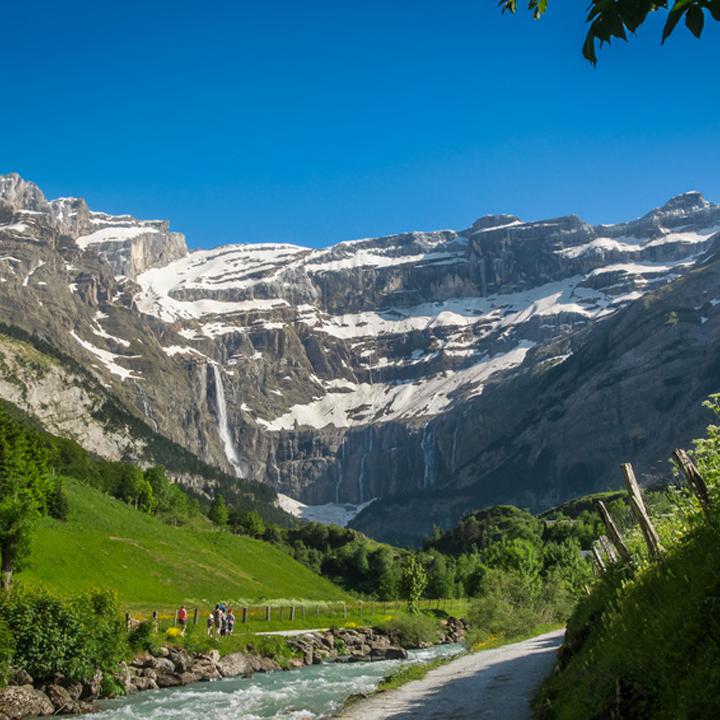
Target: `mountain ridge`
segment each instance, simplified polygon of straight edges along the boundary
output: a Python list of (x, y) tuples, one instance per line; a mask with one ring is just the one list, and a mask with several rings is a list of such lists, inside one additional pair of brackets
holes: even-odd
[[(457, 423), (472, 411), (480, 418), (492, 415), (494, 399), (528, 373), (544, 376), (554, 366), (563, 366), (584, 342), (583, 330), (596, 327), (649, 294), (686, 276), (720, 231), (720, 208), (694, 191), (676, 196), (660, 207), (624, 224), (590, 225), (573, 215), (527, 223), (508, 215), (485, 215), (466, 229), (407, 233), (344, 242), (320, 250), (285, 244), (237, 244), (189, 252), (183, 236), (169, 231), (169, 224), (95, 212), (76, 199), (49, 206), (39, 190), (15, 176), (0, 176), (0, 307), (13, 324), (38, 333), (89, 368), (119, 399), (165, 436), (226, 471), (271, 485), (274, 489), (310, 505), (331, 502), (362, 504), (373, 498), (433, 495), (483, 476), (483, 467), (459, 445), (478, 446)], [(573, 470), (556, 468), (545, 489), (531, 492), (527, 504), (537, 507), (571, 485), (557, 480)], [(590, 490), (609, 481), (603, 471), (591, 471), (577, 489)], [(463, 507), (437, 517), (443, 525), (474, 507)], [(371, 504), (362, 516), (383, 515), (382, 505)], [(501, 489), (506, 480), (499, 476), (486, 482)], [(385, 532), (371, 523), (377, 537)]]

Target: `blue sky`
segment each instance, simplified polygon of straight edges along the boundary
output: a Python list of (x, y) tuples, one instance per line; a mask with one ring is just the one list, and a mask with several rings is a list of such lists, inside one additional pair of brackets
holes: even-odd
[(287, 241), (319, 246), (346, 239), (414, 229), (461, 228), (487, 212), (511, 212), (529, 220), (574, 212), (595, 223), (632, 218), (679, 192), (696, 188), (720, 202), (720, 26), (708, 20), (704, 39), (696, 42), (682, 26), (664, 47), (659, 46), (661, 18), (653, 18), (630, 43), (603, 49), (597, 70), (581, 59), (584, 2), (551, 0), (549, 14), (539, 22), (499, 14), (494, 0), (294, 2), (68, 2), (8, 3), (3, 9), (0, 33), (2, 80), (0, 87), (0, 172), (16, 171), (40, 184), (49, 196), (82, 195), (97, 209), (168, 219), (196, 247), (232, 242)]

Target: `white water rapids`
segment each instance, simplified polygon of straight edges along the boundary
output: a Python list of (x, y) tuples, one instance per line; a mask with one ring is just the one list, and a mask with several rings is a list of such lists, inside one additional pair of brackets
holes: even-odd
[(443, 645), (423, 650), (411, 651), (409, 660), (316, 665), (286, 672), (279, 671), (267, 674), (257, 674), (250, 678), (233, 678), (210, 683), (199, 683), (180, 688), (142, 692), (136, 695), (106, 702), (102, 711), (93, 715), (83, 716), (88, 720), (206, 720), (311, 720), (330, 716), (339, 711), (345, 699), (353, 694), (371, 692), (390, 670), (403, 663), (424, 662), (440, 656), (453, 655), (462, 650), (460, 645)]

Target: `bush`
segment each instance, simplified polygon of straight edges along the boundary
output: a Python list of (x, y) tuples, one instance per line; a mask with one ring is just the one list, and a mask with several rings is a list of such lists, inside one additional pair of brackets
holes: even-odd
[(154, 632), (153, 623), (149, 621), (144, 621), (135, 626), (128, 634), (128, 643), (131, 649), (136, 650), (143, 650), (151, 652), (155, 649), (155, 643), (153, 638)]
[(424, 614), (419, 613), (408, 616), (397, 617), (382, 623), (379, 628), (386, 633), (403, 647), (408, 648), (416, 648), (424, 644), (437, 642), (440, 638), (440, 630), (439, 623), (434, 619)]
[(3, 687), (7, 679), (12, 663), (14, 652), (14, 643), (12, 635), (6, 623), (0, 619), (0, 687)]
[(468, 618), (471, 628), (467, 642), (472, 645), (486, 640), (491, 636), (513, 637), (521, 635), (529, 631), (540, 622), (539, 601), (542, 589), (539, 579), (529, 577), (517, 571), (504, 571), (490, 568), (485, 574), (479, 596), (471, 606)]
[(108, 672), (113, 670), (127, 650), (126, 636), (113, 593), (93, 591), (71, 601), (62, 600), (43, 590), (17, 590), (0, 596), (0, 613), (14, 641), (13, 664), (26, 670), (35, 678), (42, 680), (58, 674), (76, 681), (88, 681), (98, 669)]

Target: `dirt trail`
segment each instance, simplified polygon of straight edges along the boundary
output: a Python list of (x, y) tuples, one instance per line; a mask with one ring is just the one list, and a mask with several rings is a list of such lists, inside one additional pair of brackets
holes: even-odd
[(557, 649), (561, 643), (564, 631), (554, 631), (517, 643), (468, 655), (429, 672), (424, 679), (411, 682), (396, 690), (385, 692), (353, 705), (338, 717), (349, 720), (530, 720), (530, 701), (535, 691), (544, 678), (552, 669)]

